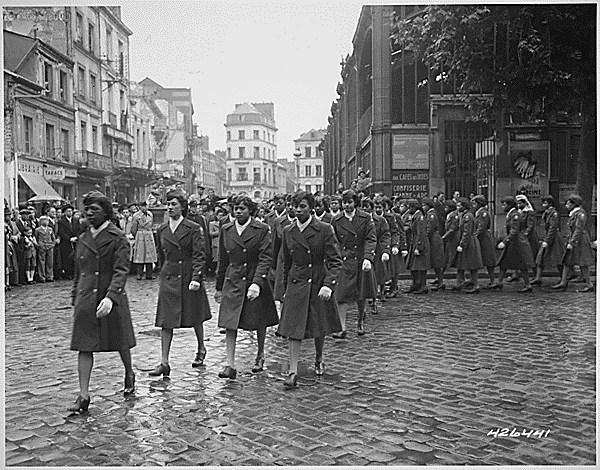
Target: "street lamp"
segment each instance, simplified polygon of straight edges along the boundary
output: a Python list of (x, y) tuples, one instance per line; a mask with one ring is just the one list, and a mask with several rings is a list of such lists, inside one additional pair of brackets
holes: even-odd
[(301, 155), (300, 149), (298, 148), (297, 148), (294, 153), (295, 160), (296, 180), (296, 191), (300, 190), (300, 172), (298, 159)]

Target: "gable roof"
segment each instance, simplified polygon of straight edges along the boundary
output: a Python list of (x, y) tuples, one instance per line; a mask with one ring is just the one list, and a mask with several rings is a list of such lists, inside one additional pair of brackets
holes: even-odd
[(231, 114), (263, 114), (255, 108), (255, 107), (248, 103), (244, 103), (242, 104), (237, 104), (235, 109), (233, 113)]

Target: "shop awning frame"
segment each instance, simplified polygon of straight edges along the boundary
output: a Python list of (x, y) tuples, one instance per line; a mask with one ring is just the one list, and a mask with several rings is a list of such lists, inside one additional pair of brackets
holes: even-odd
[(19, 175), (31, 190), (36, 194), (36, 200), (61, 200), (63, 199), (56, 191), (47, 181), (43, 176), (33, 173), (29, 173), (19, 172)]

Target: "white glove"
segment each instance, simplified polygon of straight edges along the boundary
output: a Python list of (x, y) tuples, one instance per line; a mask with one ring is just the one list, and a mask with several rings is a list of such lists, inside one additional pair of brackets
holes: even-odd
[(456, 250), (456, 251), (460, 253), (463, 252), (463, 248), (460, 246), (458, 246)]
[(573, 245), (570, 243), (568, 243), (566, 247), (568, 249), (566, 250), (571, 250), (573, 249)]
[(372, 267), (371, 262), (367, 259), (366, 259), (363, 261), (362, 270), (366, 272), (370, 271)]
[(247, 296), (247, 298), (252, 301), (257, 298), (260, 294), (260, 286), (255, 283), (252, 283), (248, 289)]
[(392, 255), (396, 256), (399, 252), (399, 251), (398, 247), (392, 247), (392, 251), (391, 249)]
[(390, 261), (389, 260), (389, 255), (387, 253), (383, 253), (381, 257), (381, 261), (384, 262)]
[(77, 242), (77, 237), (71, 237), (70, 240), (71, 243), (73, 243)]
[(548, 247), (548, 243), (546, 242), (542, 242), (541, 247), (544, 249)]
[(420, 255), (420, 251), (417, 249), (415, 249), (414, 252), (415, 256), (419, 256)]
[(402, 250), (401, 253), (402, 256), (404, 257), (408, 256), (408, 250)]
[(189, 290), (192, 291), (198, 291), (200, 288), (200, 283), (196, 281), (191, 281), (189, 285)]
[(106, 316), (111, 312), (113, 306), (113, 302), (110, 298), (104, 297), (101, 301), (97, 308), (96, 313), (96, 317), (98, 318), (102, 318)]
[(505, 247), (505, 246), (504, 242), (501, 242), (497, 245), (498, 249), (504, 249)]
[(321, 300), (325, 300), (325, 301), (330, 299), (332, 292), (332, 291), (329, 287), (325, 286), (322, 286), (318, 294), (318, 296)]
[(214, 298), (217, 303), (219, 303), (221, 302), (222, 294), (220, 291), (215, 291)]

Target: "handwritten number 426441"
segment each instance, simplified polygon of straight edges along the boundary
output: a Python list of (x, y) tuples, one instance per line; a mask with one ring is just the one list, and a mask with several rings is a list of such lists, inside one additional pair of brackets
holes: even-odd
[(497, 429), (493, 429), (488, 432), (487, 436), (491, 435), (495, 437), (518, 437), (523, 436), (528, 438), (532, 437), (536, 438), (540, 438), (547, 437), (550, 431), (551, 430), (529, 430), (523, 429), (521, 433), (515, 428), (511, 429), (507, 428), (502, 429), (498, 428)]

